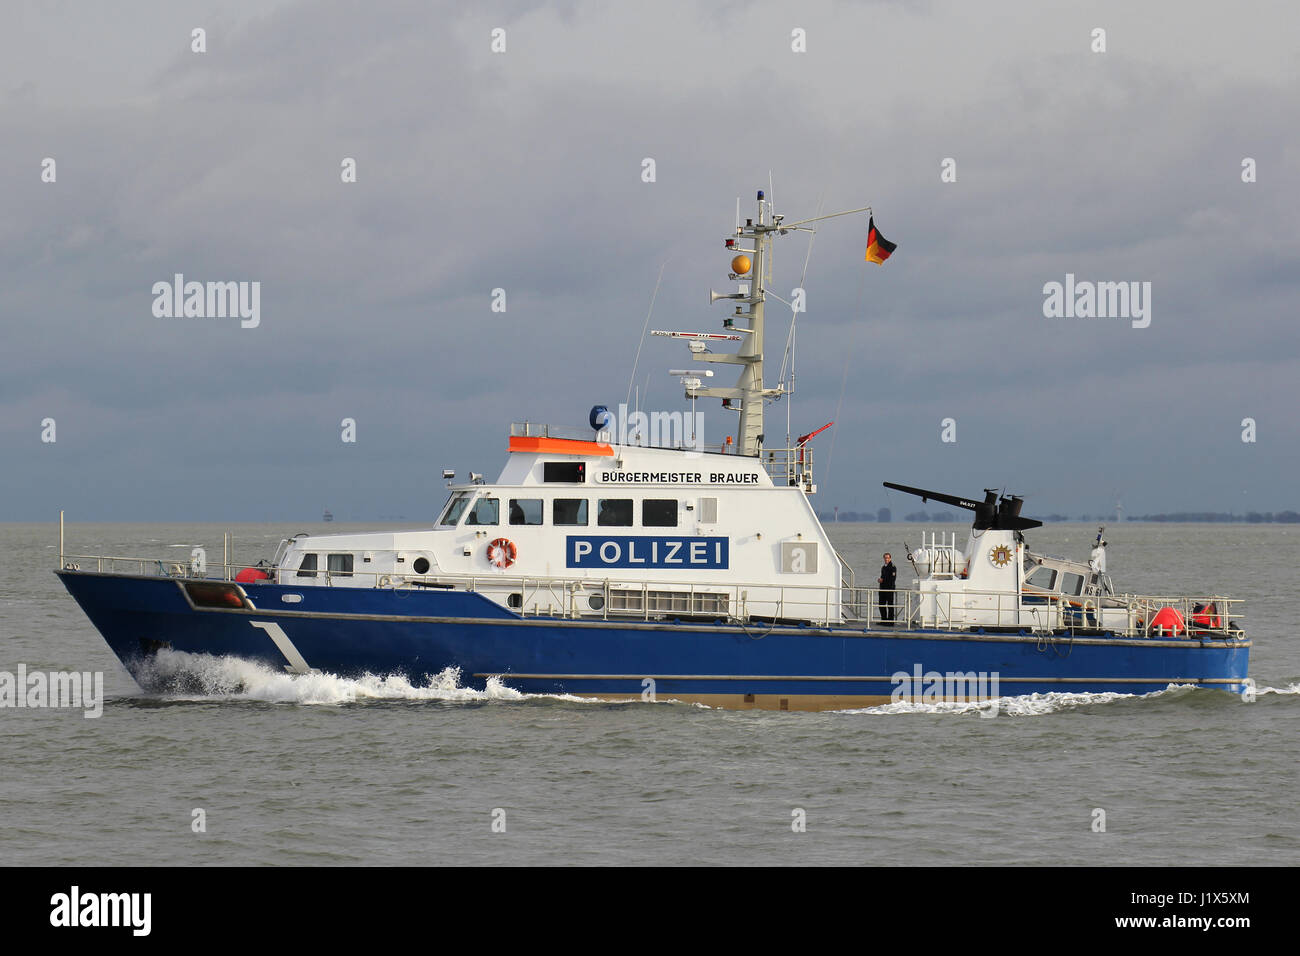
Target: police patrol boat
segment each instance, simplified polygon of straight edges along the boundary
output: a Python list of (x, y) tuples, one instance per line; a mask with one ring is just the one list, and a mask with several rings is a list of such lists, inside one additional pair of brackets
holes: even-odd
[[(689, 399), (717, 399), (740, 415), (733, 438), (709, 448), (687, 433), (657, 445), (644, 442), (645, 420), (614, 423), (605, 407), (593, 408), (586, 431), (524, 422), (510, 427), (507, 462), (496, 480), (449, 481), (450, 495), (432, 526), (404, 531), (293, 536), (256, 567), (174, 565), (149, 559), (65, 555), (61, 530), (59, 578), (131, 672), (161, 649), (243, 657), (295, 672), (404, 674), (417, 683), (454, 667), (471, 687), (495, 678), (522, 692), (616, 699), (655, 697), (726, 707), (790, 710), (868, 706), (898, 700), (970, 700), (1059, 691), (1145, 693), (1184, 683), (1239, 692), (1246, 688), (1250, 642), (1240, 626), (1241, 602), (1215, 594), (1167, 597), (1118, 593), (1107, 576), (1102, 536), (1087, 563), (1031, 551), (1024, 534), (1041, 523), (1020, 515), (1021, 498), (988, 490), (981, 501), (887, 482), (889, 487), (970, 510), (975, 516), (967, 541), (932, 533), (908, 556), (916, 580), (893, 591), (860, 586), (813, 511), (812, 431), (778, 448), (765, 443), (764, 403), (790, 394), (791, 381), (764, 384), (764, 326), (773, 239), (832, 216), (786, 223), (760, 190), (757, 213), (725, 240), (737, 292), (710, 295), (735, 306), (719, 333), (657, 332), (685, 343), (698, 366), (680, 372)], [(739, 367), (735, 387), (705, 386), (708, 365)], [(735, 353), (710, 350), (739, 342)]]

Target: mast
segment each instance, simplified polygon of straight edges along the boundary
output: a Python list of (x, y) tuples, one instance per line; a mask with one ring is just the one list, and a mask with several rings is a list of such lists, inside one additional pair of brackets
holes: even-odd
[(758, 456), (763, 440), (763, 409), (765, 396), (781, 394), (781, 387), (765, 391), (763, 384), (765, 284), (770, 269), (771, 237), (766, 214), (770, 204), (765, 202), (763, 190), (757, 192), (758, 221), (747, 220), (746, 228), (738, 230), (739, 237), (753, 241), (752, 280), (747, 301), (751, 310), (746, 314), (739, 305), (735, 315), (749, 319), (750, 334), (736, 355), (743, 361), (742, 370), (737, 386), (740, 392), (741, 403), (738, 443), (740, 455)]
[[(687, 398), (712, 397), (741, 405), (736, 448), (740, 455), (758, 456), (764, 443), (764, 400), (786, 393), (784, 382), (773, 388), (765, 388), (763, 374), (766, 285), (771, 275), (771, 242), (774, 234), (785, 235), (792, 231), (811, 231), (805, 224), (871, 210), (866, 207), (786, 224), (783, 216), (774, 214), (771, 201), (766, 199), (763, 190), (757, 190), (757, 217), (735, 227), (735, 237), (725, 240), (727, 249), (738, 254), (732, 260), (729, 278), (742, 284), (739, 292), (727, 294), (711, 292), (710, 301), (731, 300), (736, 303), (734, 313), (722, 321), (726, 331), (741, 334), (742, 343), (739, 351), (731, 355), (692, 350), (694, 360), (741, 365), (740, 375), (735, 387), (687, 386)], [(737, 243), (746, 240), (752, 245), (748, 248)]]
[[(765, 200), (764, 192), (757, 191), (757, 219), (748, 219), (736, 228), (736, 238), (726, 239), (727, 250), (736, 252), (729, 278), (741, 282), (741, 291), (729, 294), (711, 293), (711, 303), (720, 299), (736, 301), (735, 313), (723, 321), (724, 328), (743, 335), (740, 350), (733, 354), (695, 353), (695, 360), (741, 365), (741, 371), (736, 387), (705, 387), (687, 388), (689, 397), (713, 397), (740, 404), (740, 420), (737, 438), (738, 454), (758, 456), (764, 438), (763, 413), (764, 398), (781, 394), (784, 387), (765, 389), (763, 383), (765, 284), (770, 275), (770, 250), (772, 234), (782, 217), (772, 215), (770, 202)], [(737, 240), (749, 240), (752, 245), (748, 248), (738, 244)]]

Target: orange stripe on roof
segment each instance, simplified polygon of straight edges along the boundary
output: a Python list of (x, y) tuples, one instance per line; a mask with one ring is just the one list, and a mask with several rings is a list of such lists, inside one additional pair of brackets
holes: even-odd
[(598, 442), (556, 438), (540, 437), (511, 436), (509, 440), (509, 452), (526, 452), (613, 457), (614, 453), (610, 445)]

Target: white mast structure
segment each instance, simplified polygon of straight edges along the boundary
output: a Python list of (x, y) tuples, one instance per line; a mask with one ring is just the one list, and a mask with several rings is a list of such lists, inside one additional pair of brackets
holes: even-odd
[[(745, 254), (733, 257), (730, 278), (741, 283), (740, 292), (728, 294), (710, 293), (710, 302), (724, 299), (738, 302), (735, 313), (723, 322), (728, 332), (741, 334), (742, 345), (737, 353), (728, 354), (692, 350), (692, 358), (699, 361), (742, 365), (739, 379), (735, 387), (687, 386), (687, 397), (710, 397), (740, 402), (740, 418), (737, 441), (739, 455), (758, 456), (764, 442), (763, 406), (765, 400), (786, 393), (784, 382), (773, 388), (765, 388), (763, 378), (764, 336), (764, 308), (771, 271), (771, 245), (773, 234), (783, 235), (796, 230), (813, 231), (806, 228), (808, 224), (840, 216), (872, 211), (870, 206), (785, 224), (783, 216), (774, 214), (771, 202), (760, 189), (757, 193), (758, 219), (746, 219), (744, 226), (736, 226), (736, 238), (726, 240), (727, 250), (752, 255), (752, 262), (747, 263)], [(738, 245), (737, 239), (751, 241), (751, 249)], [(736, 320), (747, 322), (743, 328)]]

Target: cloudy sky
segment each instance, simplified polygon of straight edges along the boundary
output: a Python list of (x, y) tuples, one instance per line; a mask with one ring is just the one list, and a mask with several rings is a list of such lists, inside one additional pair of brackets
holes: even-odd
[[(971, 494), (992, 485), (1031, 496), (1025, 513), (1097, 513), (1122, 496), (1126, 511), (1300, 509), (1299, 384), (1300, 14), (1292, 3), (663, 3), (169, 2), (17, 3), (0, 18), (0, 520), (51, 520), (62, 507), (76, 520), (310, 520), (328, 506), (343, 520), (432, 516), (443, 498), (442, 467), (497, 473), (514, 419), (583, 425), (591, 405), (623, 402), (660, 267), (664, 271), (650, 327), (714, 331), (728, 309), (707, 304), (708, 290), (731, 291), (722, 240), (771, 175), (777, 211), (792, 219), (869, 204), (898, 251), (883, 268), (863, 263), (866, 218), (845, 216), (818, 229), (805, 282), (809, 312), (800, 317), (795, 434), (836, 421), (817, 441), (821, 508), (913, 507), (879, 487), (884, 479)], [(152, 287), (178, 273), (190, 280), (261, 282), (260, 325), (242, 329), (238, 318), (157, 318)], [(1045, 318), (1043, 285), (1077, 280), (1151, 282), (1150, 327), (1121, 318)], [(647, 408), (687, 408), (667, 368), (685, 364), (682, 345), (646, 340), (636, 377)], [(808, 239), (778, 239), (773, 289), (786, 297), (801, 278)], [(702, 400), (708, 441), (734, 431), (734, 415)], [(789, 314), (773, 303), (768, 336), (775, 370)], [(767, 435), (785, 433), (786, 409), (771, 407)], [(341, 442), (341, 419), (356, 420), (356, 443)], [(941, 442), (942, 419), (956, 419), (956, 442)], [(356, 159), (356, 183), (342, 183), (343, 158)], [(506, 289), (506, 312), (492, 312), (492, 289)], [(191, 51), (193, 29), (206, 31), (206, 53)], [(956, 182), (941, 181), (943, 159), (956, 160)], [(493, 29), (505, 29), (505, 53), (492, 52)], [(1256, 442), (1242, 442), (1244, 418), (1255, 420)], [(792, 51), (793, 30), (805, 30), (806, 52)], [(655, 160), (655, 182), (642, 181), (643, 159)]]

